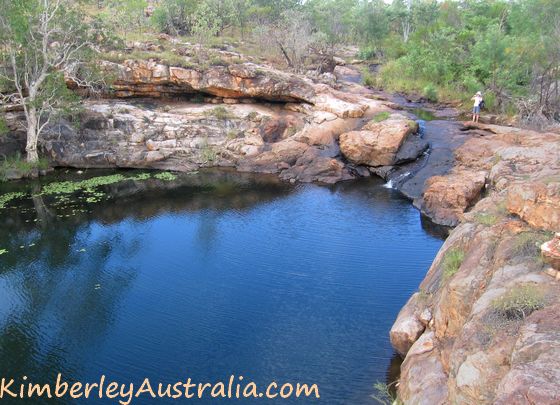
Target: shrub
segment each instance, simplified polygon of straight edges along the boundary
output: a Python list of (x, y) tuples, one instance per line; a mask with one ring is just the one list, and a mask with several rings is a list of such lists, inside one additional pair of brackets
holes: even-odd
[(7, 177), (9, 171), (16, 171), (25, 177), (35, 170), (45, 170), (48, 168), (49, 164), (48, 160), (44, 158), (40, 158), (38, 162), (32, 163), (26, 160), (18, 153), (13, 157), (5, 159), (0, 165), (0, 180), (4, 181)]
[(540, 257), (540, 247), (546, 240), (550, 239), (550, 235), (543, 232), (527, 231), (525, 232), (521, 232), (518, 234), (516, 236), (512, 246), (514, 255), (522, 257)]
[(358, 59), (365, 60), (370, 60), (374, 59), (377, 55), (377, 50), (374, 46), (369, 45), (359, 50), (361, 51), (359, 51), (356, 55)]
[(210, 163), (214, 162), (217, 158), (217, 154), (213, 147), (207, 144), (202, 148), (201, 155), (202, 158), (205, 163)]
[(386, 384), (378, 381), (374, 385), (375, 394), (372, 394), (372, 398), (379, 404), (384, 405), (400, 405), (403, 403), (397, 398), (395, 390), (393, 386), (396, 383)]
[(443, 278), (447, 279), (451, 277), (456, 274), (464, 260), (465, 254), (461, 249), (456, 248), (452, 248), (447, 251), (444, 257), (443, 262)]
[(535, 311), (543, 308), (546, 304), (545, 295), (542, 289), (534, 285), (521, 285), (513, 288), (497, 299), (492, 302), (491, 305), (496, 314), (507, 320), (518, 320), (523, 319)]
[(7, 134), (9, 131), (9, 129), (5, 120), (3, 117), (0, 117), (0, 136)]
[(438, 98), (437, 90), (435, 86), (433, 84), (429, 84), (423, 88), (423, 96), (430, 101), (435, 102), (437, 102)]
[(227, 120), (235, 117), (231, 114), (229, 110), (222, 106), (218, 106), (214, 108), (205, 112), (205, 115), (214, 117), (221, 120)]
[(366, 86), (375, 86), (376, 84), (376, 80), (373, 74), (366, 69), (365, 68), (362, 72), (362, 84)]

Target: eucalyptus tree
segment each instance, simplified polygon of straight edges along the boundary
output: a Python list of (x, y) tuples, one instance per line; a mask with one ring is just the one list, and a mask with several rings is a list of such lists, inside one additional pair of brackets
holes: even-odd
[(25, 114), (27, 137), (26, 149), (28, 162), (38, 162), (37, 146), (41, 135), (55, 116), (63, 112), (77, 97), (66, 87), (66, 80), (70, 80), (79, 85), (89, 85), (81, 76), (86, 55), (92, 44), (88, 39), (89, 33), (77, 6), (78, 2), (71, 0), (0, 0), (0, 78), (2, 82), (0, 86), (0, 99), (2, 103), (20, 106)]

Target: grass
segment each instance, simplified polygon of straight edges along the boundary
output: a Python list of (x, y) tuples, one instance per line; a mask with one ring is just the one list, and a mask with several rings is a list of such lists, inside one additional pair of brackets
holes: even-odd
[(209, 117), (213, 117), (220, 120), (226, 120), (231, 119), (235, 117), (228, 109), (222, 106), (217, 106), (210, 110), (205, 111), (205, 115)]
[(0, 165), (0, 180), (2, 181), (6, 180), (9, 172), (15, 171), (21, 174), (25, 177), (35, 170), (45, 170), (48, 168), (49, 164), (48, 160), (44, 158), (40, 158), (38, 162), (32, 163), (22, 158), (20, 154), (18, 154), (13, 157), (5, 159)]
[(198, 65), (189, 60), (185, 57), (166, 50), (157, 52), (153, 51), (145, 51), (135, 50), (129, 53), (119, 52), (120, 53), (112, 52), (101, 53), (99, 56), (100, 59), (116, 63), (122, 63), (126, 60), (146, 60), (153, 59), (158, 61), (163, 64), (170, 66), (187, 68), (188, 69), (193, 69), (198, 67)]
[(362, 84), (366, 86), (370, 86), (371, 87), (376, 86), (377, 82), (376, 78), (375, 77), (369, 70), (363, 68), (362, 73)]
[(204, 162), (206, 163), (210, 163), (214, 162), (217, 158), (217, 153), (212, 146), (211, 146), (207, 144), (205, 145), (204, 145), (201, 152), (201, 156)]
[(239, 136), (239, 132), (235, 130), (231, 130), (227, 133), (226, 137), (228, 140), (232, 140), (238, 138)]
[(386, 111), (382, 112), (381, 112), (375, 115), (372, 119), (373, 122), (381, 122), (387, 120), (391, 115), (391, 113)]
[(552, 238), (552, 234), (545, 232), (526, 231), (517, 234), (512, 245), (513, 253), (516, 256), (528, 258), (533, 257), (540, 258), (540, 247), (543, 243)]
[(465, 258), (465, 254), (463, 250), (457, 248), (453, 248), (448, 250), (445, 254), (443, 261), (443, 279), (446, 280), (450, 278), (457, 273)]
[(506, 320), (520, 320), (525, 318), (535, 311), (543, 308), (546, 304), (546, 298), (543, 289), (531, 284), (520, 285), (513, 288), (497, 299), (491, 302), (491, 306), (496, 315)]
[(493, 214), (487, 213), (476, 213), (474, 216), (474, 221), (479, 224), (481, 224), (487, 226), (492, 226), (496, 224), (498, 222), (499, 218), (498, 216)]
[(373, 386), (375, 393), (370, 396), (379, 404), (384, 405), (401, 405), (402, 403), (397, 397), (393, 386), (396, 382), (390, 384), (386, 384), (378, 381)]

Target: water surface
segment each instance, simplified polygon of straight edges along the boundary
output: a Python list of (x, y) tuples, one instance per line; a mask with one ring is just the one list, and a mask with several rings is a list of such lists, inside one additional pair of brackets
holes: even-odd
[[(180, 176), (176, 181), (128, 181), (106, 186), (97, 203), (87, 203), (85, 196), (74, 195), (68, 200), (40, 194), (41, 183), (0, 185), (0, 194), (21, 189), (32, 190), (34, 197), (15, 200), (0, 212), (0, 248), (8, 251), (0, 256), (0, 375), (15, 377), (25, 375), (38, 382), (49, 382), (59, 371), (70, 380), (96, 381), (102, 373), (120, 382), (140, 382), (145, 376), (161, 382), (174, 382), (191, 376), (196, 382), (226, 380), (232, 373), (264, 385), (270, 381), (317, 383), (322, 400), (258, 400), (254, 403), (372, 404), (373, 383), (387, 381), (393, 354), (387, 332), (403, 304), (416, 289), (443, 241), (423, 228), (419, 213), (395, 191), (385, 188), (380, 180), (368, 179), (331, 186), (307, 185), (292, 186), (270, 177), (216, 172)], [(253, 403), (245, 400), (190, 400), (194, 403)], [(106, 400), (77, 403), (112, 403)], [(90, 172), (82, 176), (96, 176), (100, 173)], [(42, 403), (36, 400), (13, 403)], [(155, 403), (144, 399), (135, 403)], [(40, 182), (60, 180), (52, 177)]]

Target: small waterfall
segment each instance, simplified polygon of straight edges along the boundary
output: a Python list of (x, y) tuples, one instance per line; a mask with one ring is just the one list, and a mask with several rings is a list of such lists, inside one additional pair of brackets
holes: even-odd
[(385, 188), (391, 189), (395, 188), (395, 185), (398, 184), (407, 177), (411, 175), (411, 172), (407, 171), (407, 172), (401, 174), (397, 176), (392, 179), (390, 179), (382, 186)]

